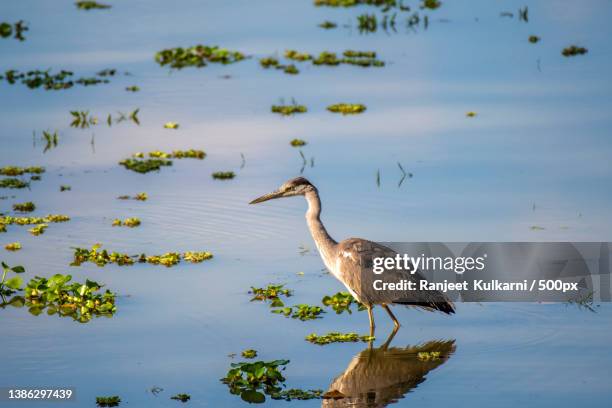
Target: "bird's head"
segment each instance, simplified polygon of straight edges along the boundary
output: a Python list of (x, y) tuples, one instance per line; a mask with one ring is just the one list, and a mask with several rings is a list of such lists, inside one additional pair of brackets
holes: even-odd
[(286, 182), (282, 185), (277, 190), (257, 198), (250, 202), (250, 204), (255, 204), (274, 199), (285, 197), (289, 197), (293, 196), (304, 195), (309, 192), (313, 192), (317, 189), (305, 178), (301, 177), (297, 177)]

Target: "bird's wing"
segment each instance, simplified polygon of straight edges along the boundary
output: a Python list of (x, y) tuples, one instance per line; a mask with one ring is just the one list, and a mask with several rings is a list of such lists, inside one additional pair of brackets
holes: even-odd
[(443, 293), (436, 291), (404, 290), (375, 290), (374, 285), (376, 280), (388, 283), (393, 283), (413, 281), (418, 286), (418, 282), (425, 278), (417, 271), (413, 273), (414, 267), (411, 263), (407, 269), (386, 269), (382, 274), (374, 274), (373, 267), (375, 258), (395, 258), (397, 254), (394, 250), (374, 242), (357, 238), (350, 238), (339, 243), (337, 256), (336, 273), (357, 300), (367, 305), (399, 303), (424, 308), (430, 310), (439, 310), (446, 313), (454, 313), (454, 308), (452, 303)]

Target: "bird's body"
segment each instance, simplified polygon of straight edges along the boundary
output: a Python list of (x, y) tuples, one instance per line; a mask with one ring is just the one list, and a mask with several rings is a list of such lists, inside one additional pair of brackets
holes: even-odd
[[(309, 181), (301, 177), (287, 181), (279, 190), (253, 200), (251, 204), (257, 203), (276, 198), (303, 195), (308, 203), (308, 210), (306, 216), (308, 226), (314, 241), (325, 265), (332, 275), (342, 282), (352, 296), (366, 307), (369, 313), (371, 333), (373, 334), (374, 328), (372, 309), (375, 305), (381, 305), (387, 312), (393, 320), (397, 328), (399, 323), (389, 308), (390, 304), (402, 304), (432, 311), (436, 310), (449, 314), (454, 313), (453, 303), (439, 291), (415, 292), (374, 290), (374, 279), (380, 279), (379, 275), (374, 274), (372, 268), (374, 258), (392, 258), (396, 256), (396, 251), (374, 242), (358, 238), (349, 238), (338, 243), (329, 235), (320, 218), (321, 210), (321, 203), (318, 191)], [(411, 273), (405, 270), (391, 269), (384, 272), (386, 281), (392, 282), (407, 281), (417, 281), (421, 279), (419, 272)]]

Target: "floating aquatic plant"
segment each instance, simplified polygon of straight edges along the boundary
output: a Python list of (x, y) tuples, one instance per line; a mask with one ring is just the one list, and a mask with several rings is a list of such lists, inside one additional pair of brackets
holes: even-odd
[(320, 53), (318, 57), (311, 62), (315, 65), (321, 65), (336, 66), (341, 64), (354, 65), (365, 67), (382, 67), (385, 65), (384, 61), (378, 60), (376, 57), (376, 53), (371, 51), (362, 51), (346, 50), (343, 54), (343, 58), (338, 58), (336, 53), (325, 51)]
[(362, 14), (357, 17), (358, 23), (358, 28), (360, 32), (374, 32), (377, 30), (378, 26), (377, 18), (375, 14)]
[(126, 218), (125, 220), (115, 219), (112, 224), (112, 226), (123, 226), (131, 228), (133, 228), (141, 225), (141, 222), (139, 218), (131, 217), (133, 218)]
[(179, 124), (175, 122), (166, 122), (163, 127), (167, 129), (177, 129), (179, 128)]
[(169, 252), (162, 255), (148, 255), (144, 254), (132, 256), (124, 253), (112, 252), (105, 250), (100, 250), (102, 244), (95, 244), (92, 249), (78, 248), (74, 248), (73, 261), (70, 266), (79, 266), (83, 263), (90, 262), (102, 267), (110, 263), (113, 263), (122, 266), (132, 265), (137, 262), (161, 265), (168, 267), (176, 265), (182, 260), (192, 263), (200, 263), (206, 260), (212, 259), (213, 255), (209, 252), (203, 251), (202, 252), (188, 251), (182, 254), (175, 252)]
[(26, 173), (31, 174), (41, 174), (45, 172), (45, 168), (37, 166), (26, 167), (12, 166), (0, 167), (0, 175), (9, 176), (20, 176), (26, 174)]
[(365, 105), (361, 104), (354, 104), (341, 103), (337, 104), (331, 105), (327, 107), (327, 110), (334, 113), (340, 113), (344, 115), (354, 114), (358, 114), (363, 112), (367, 109)]
[(260, 65), (265, 68), (276, 67), (279, 65), (279, 61), (277, 58), (271, 57), (266, 57), (259, 60)]
[(466, 117), (472, 118), (477, 116), (477, 113), (472, 111), (470, 111), (466, 113)]
[(5, 188), (18, 189), (25, 188), (29, 187), (29, 183), (16, 178), (2, 178), (4, 179), (0, 179), (0, 188)]
[(43, 234), (48, 227), (48, 224), (40, 224), (27, 230), (33, 235), (36, 236)]
[(139, 193), (136, 195), (132, 197), (128, 195), (124, 195), (117, 197), (117, 199), (124, 200), (130, 200), (128, 199), (140, 201), (145, 201), (149, 198), (148, 197), (147, 193), (146, 193), (142, 192), (144, 193)]
[(98, 118), (93, 116), (89, 114), (89, 111), (70, 111), (71, 116), (72, 115), (73, 119), (70, 125), (72, 127), (84, 129), (98, 124)]
[(295, 75), (300, 72), (294, 64), (285, 65), (280, 63), (278, 59), (274, 57), (266, 57), (259, 60), (261, 66), (266, 69), (270, 68), (274, 68), (278, 70), (283, 70), (285, 73)]
[(301, 53), (295, 50), (286, 50), (285, 53), (285, 58), (292, 60), (299, 61), (306, 61), (314, 59), (312, 58), (314, 57), (310, 54), (306, 53)]
[(0, 281), (0, 296), (10, 296), (14, 293), (21, 290), (21, 286), (23, 285), (23, 279), (19, 276), (14, 276), (7, 279), (7, 274), (11, 273), (20, 274), (25, 272), (24, 266), (17, 266), (11, 267), (2, 261), (1, 264), (3, 270), (2, 277)]
[(422, 0), (421, 8), (434, 10), (439, 8), (442, 4), (439, 0)]
[(77, 1), (75, 4), (77, 8), (82, 10), (103, 9), (107, 9), (111, 8), (111, 6), (106, 4), (99, 3), (95, 1)]
[(134, 85), (133, 86), (129, 86), (125, 88), (126, 91), (131, 92), (136, 92), (140, 91), (140, 88), (138, 86)]
[(191, 398), (192, 397), (188, 394), (180, 393), (181, 394), (177, 394), (169, 398), (171, 399), (180, 401), (184, 403), (190, 400)]
[(272, 399), (277, 400), (283, 400), (287, 401), (296, 400), (305, 400), (318, 399), (322, 398), (323, 394), (323, 390), (318, 389), (314, 390), (306, 390), (298, 389), (290, 388), (292, 389), (282, 390), (283, 391), (273, 393), (270, 395)]
[(313, 320), (321, 317), (320, 314), (325, 313), (321, 307), (317, 306), (313, 306), (306, 304), (299, 304), (289, 307), (284, 307), (277, 309), (270, 310), (272, 313), (281, 314), (285, 316), (285, 317), (289, 317), (303, 321), (309, 320)]
[(535, 231), (540, 231), (545, 230), (545, 228), (540, 226), (534, 225), (530, 227), (530, 230)]
[(365, 335), (361, 336), (356, 333), (350, 333), (331, 332), (320, 336), (315, 333), (308, 335), (305, 339), (309, 342), (319, 345), (324, 345), (332, 343), (355, 342), (369, 342), (375, 339), (373, 336), (369, 336)]
[(160, 159), (141, 159), (129, 158), (119, 162), (119, 164), (123, 166), (127, 169), (140, 173), (147, 173), (153, 171), (159, 171), (162, 166), (172, 166), (172, 160)]
[(294, 100), (291, 105), (283, 105), (285, 104), (277, 105), (273, 105), (270, 110), (274, 113), (278, 113), (284, 116), (288, 116), (300, 113), (307, 113), (307, 107), (303, 105), (299, 105)]
[(25, 22), (21, 20), (13, 24), (8, 23), (4, 22), (0, 23), (0, 38), (9, 38), (14, 32), (14, 38), (20, 41), (24, 41), (26, 39), (23, 35), (24, 32), (28, 31), (28, 27)]
[(267, 362), (261, 361), (252, 362), (232, 363), (231, 368), (227, 373), (225, 377), (220, 380), (224, 383), (227, 384), (231, 393), (236, 395), (240, 395), (243, 400), (254, 403), (261, 403), (265, 401), (265, 394), (270, 394), (280, 392), (285, 379), (281, 372), (289, 362), (289, 360), (276, 360)]
[(212, 173), (212, 176), (214, 179), (223, 180), (233, 179), (235, 177), (235, 173), (232, 171), (220, 171)]
[(337, 24), (331, 21), (325, 20), (327, 21), (324, 21), (318, 25), (320, 28), (327, 29), (333, 29), (337, 27)]
[(55, 131), (52, 133), (49, 131), (43, 131), (42, 134), (42, 140), (46, 142), (46, 144), (43, 153), (45, 153), (58, 145), (58, 139), (59, 139), (57, 131)]
[(187, 67), (203, 67), (210, 63), (231, 64), (245, 59), (244, 54), (215, 46), (210, 46), (198, 45), (193, 47), (183, 48), (180, 47), (176, 48), (162, 50), (155, 55), (156, 62), (162, 66), (169, 65), (171, 68), (180, 69)]
[(13, 243), (6, 244), (4, 248), (8, 251), (18, 251), (22, 249), (21, 243), (17, 242), (13, 242)]
[(60, 188), (60, 192), (71, 191), (71, 186), (67, 185), (61, 185)]
[(396, 0), (314, 0), (314, 5), (317, 6), (340, 7), (351, 7), (361, 5), (368, 5), (390, 7), (396, 6), (397, 2)]
[(119, 405), (121, 401), (120, 397), (118, 396), (107, 396), (105, 397), (96, 397), (96, 403), (98, 407), (115, 407)]
[(294, 147), (299, 147), (303, 146), (307, 144), (307, 142), (301, 139), (297, 139), (297, 138), (290, 141), (290, 145)]
[(566, 57), (568, 57), (587, 54), (588, 50), (586, 48), (574, 45), (570, 45), (572, 46), (567, 47), (562, 50), (562, 55)]
[(539, 37), (535, 35), (532, 35), (528, 37), (528, 39), (530, 43), (534, 43), (534, 44), (540, 41), (540, 37)]
[(36, 208), (35, 204), (32, 202), (25, 202), (23, 203), (16, 203), (12, 205), (13, 210), (17, 212), (33, 212)]
[(243, 351), (242, 351), (241, 355), (245, 358), (250, 359), (257, 357), (257, 351), (253, 349), (247, 349)]
[(96, 85), (102, 83), (109, 83), (108, 79), (96, 77), (82, 77), (76, 80), (73, 78), (74, 73), (70, 71), (62, 70), (57, 73), (53, 74), (49, 71), (33, 70), (26, 72), (20, 72), (16, 70), (6, 70), (4, 75), (0, 75), (0, 80), (4, 80), (8, 83), (12, 85), (18, 82), (23, 83), (31, 89), (36, 89), (42, 87), (46, 90), (60, 90), (72, 88), (76, 84), (85, 86)]
[(251, 301), (270, 301), (270, 307), (283, 307), (284, 303), (282, 302), (281, 297), (282, 296), (288, 297), (292, 295), (292, 291), (288, 289), (285, 289), (283, 284), (269, 284), (264, 288), (251, 287), (250, 294), (253, 294)]
[(346, 311), (350, 314), (352, 313), (351, 306), (355, 304), (358, 311), (366, 310), (365, 306), (358, 302), (350, 293), (346, 292), (338, 292), (331, 296), (327, 296), (323, 297), (322, 302), (323, 305), (330, 307), (338, 314), (341, 314)]

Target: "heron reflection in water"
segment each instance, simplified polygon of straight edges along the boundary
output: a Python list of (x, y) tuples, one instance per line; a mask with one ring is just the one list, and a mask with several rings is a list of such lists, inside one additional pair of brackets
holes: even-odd
[(332, 381), (322, 401), (322, 408), (339, 408), (343, 407), (362, 408), (381, 408), (398, 401), (425, 380), (428, 373), (445, 363), (456, 349), (455, 340), (436, 340), (413, 346), (402, 348), (388, 346), (396, 332), (394, 330), (385, 344), (378, 348), (367, 348), (355, 356), (351, 361), (345, 371)]
[[(439, 311), (450, 315), (455, 312), (453, 303), (442, 293), (438, 291), (403, 291), (375, 290), (373, 284), (378, 275), (372, 273), (373, 258), (395, 258), (396, 252), (384, 246), (368, 240), (357, 238), (350, 238), (337, 243), (328, 233), (320, 219), (321, 209), (321, 203), (317, 188), (306, 179), (301, 176), (290, 180), (285, 183), (277, 190), (253, 200), (249, 204), (255, 204), (274, 199), (295, 196), (304, 196), (308, 204), (308, 210), (306, 214), (307, 224), (323, 261), (328, 270), (344, 285), (355, 299), (367, 308), (370, 326), (370, 335), (374, 335), (375, 324), (372, 310), (375, 305), (381, 305), (393, 321), (396, 329), (401, 325), (390, 309), (390, 305), (399, 304), (431, 311)], [(399, 269), (385, 270), (385, 279), (392, 282), (411, 281), (418, 283), (423, 277), (418, 273)]]

